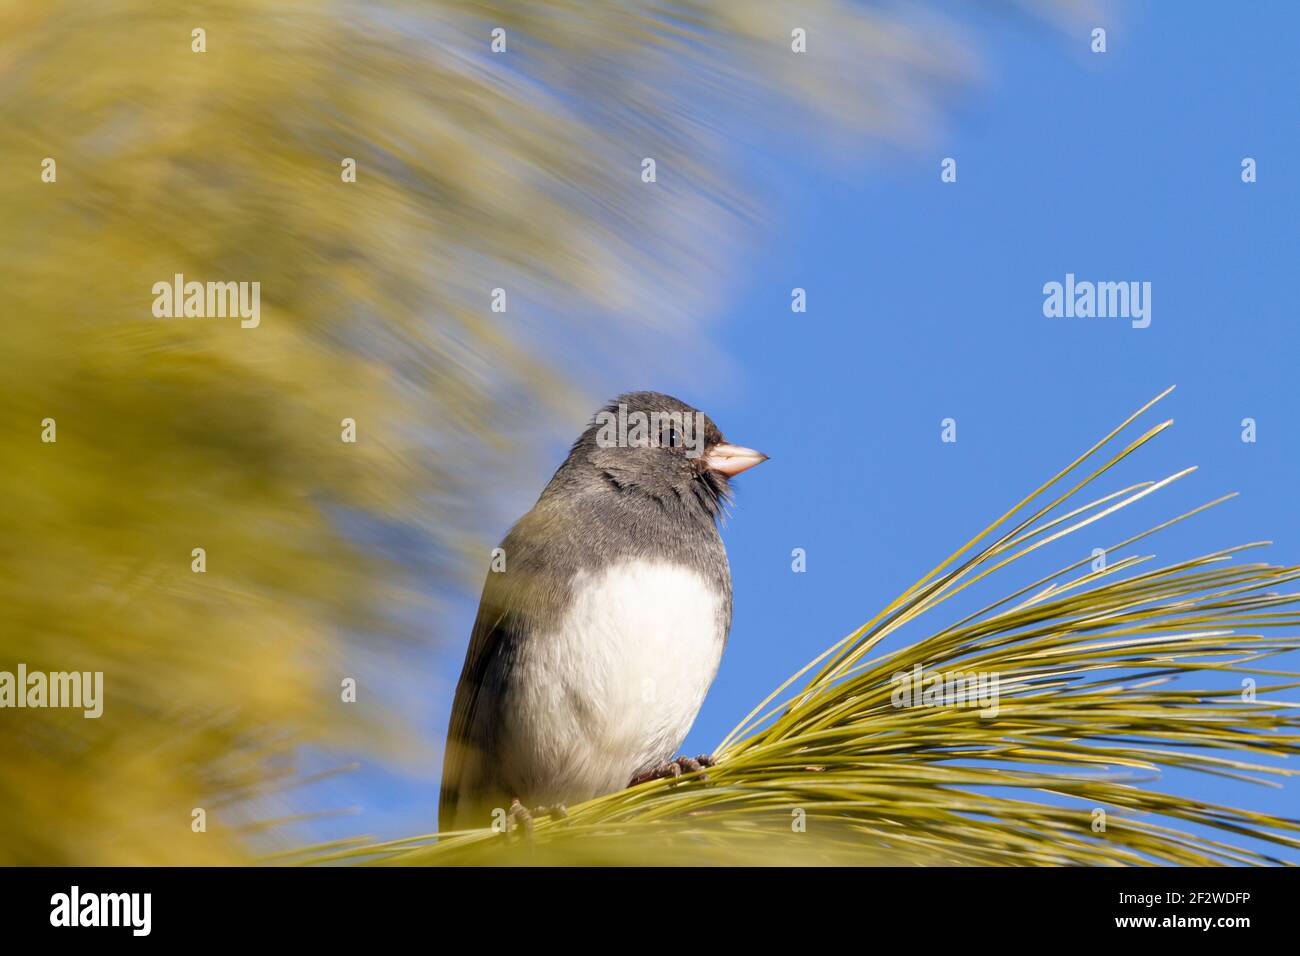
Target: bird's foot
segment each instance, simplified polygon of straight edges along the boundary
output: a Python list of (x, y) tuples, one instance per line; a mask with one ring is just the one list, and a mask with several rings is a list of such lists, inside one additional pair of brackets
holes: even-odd
[[(716, 760), (710, 755), (700, 755), (695, 758), (682, 756), (635, 775), (628, 784), (629, 788), (655, 779), (670, 779), (679, 777), (685, 773), (698, 772), (716, 765)], [(701, 773), (700, 779), (707, 780), (707, 774)]]
[(527, 838), (531, 838), (534, 826), (534, 817), (539, 816), (548, 816), (553, 820), (561, 820), (568, 817), (567, 809), (564, 804), (557, 804), (550, 806), (537, 807), (531, 810), (524, 806), (518, 798), (513, 798), (507, 814), (506, 835), (518, 830)]

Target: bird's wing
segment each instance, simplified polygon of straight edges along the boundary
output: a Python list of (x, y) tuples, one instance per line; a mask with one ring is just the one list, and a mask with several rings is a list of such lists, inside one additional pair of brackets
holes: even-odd
[(459, 801), (482, 775), (485, 741), (476, 738), (475, 718), (483, 701), (486, 672), (493, 656), (503, 644), (510, 641), (507, 590), (498, 583), (501, 576), (490, 572), (483, 593), (454, 700), (444, 755), (439, 811), (439, 830), (453, 827)]
[(574, 523), (547, 506), (545, 497), (510, 531), (500, 545), (510, 562), (509, 573), (489, 571), (454, 700), (445, 751), (439, 812), (439, 829), (456, 827), (456, 818), (484, 798), (503, 799), (512, 795), (498, 792), (501, 769), (495, 763), (499, 756), (496, 735), (501, 732), (500, 712), (515, 661), (529, 634), (537, 629), (539, 621), (553, 617), (566, 601), (567, 584), (556, 578), (553, 568), (570, 565), (572, 552), (583, 547)]

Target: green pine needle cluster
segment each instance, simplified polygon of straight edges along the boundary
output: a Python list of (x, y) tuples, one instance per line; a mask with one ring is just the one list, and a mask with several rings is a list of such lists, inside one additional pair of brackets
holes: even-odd
[[(1276, 590), (1300, 577), (1300, 568), (1239, 561), (1262, 541), (1160, 566), (1135, 544), (1228, 498), (1220, 498), (1107, 547), (1104, 566), (1089, 554), (910, 644), (885, 652), (885, 639), (924, 614), (931, 621), (950, 598), (1045, 547), (1098, 523), (1188, 474), (1191, 470), (1091, 497), (1098, 480), (1170, 425), (1163, 421), (1126, 443), (1120, 436), (1160, 395), (992, 524), (854, 632), (835, 644), (756, 706), (717, 748), (718, 767), (674, 781), (657, 781), (570, 807), (565, 818), (538, 817), (531, 828), (422, 836), (383, 844), (336, 843), (277, 858), (277, 862), (357, 862), (393, 864), (846, 863), (978, 865), (1267, 864), (1282, 861), (1253, 846), (1300, 848), (1298, 821), (1246, 809), (1212, 805), (1152, 786), (1165, 767), (1267, 783), (1297, 772), (1276, 765), (1300, 747), (1295, 706), (1282, 700), (1299, 675), (1268, 666), (1272, 659), (1300, 648), (1300, 639), (1276, 634), (1296, 625), (1298, 595)], [(997, 675), (998, 707), (896, 705), (897, 676), (919, 665), (926, 671)]]

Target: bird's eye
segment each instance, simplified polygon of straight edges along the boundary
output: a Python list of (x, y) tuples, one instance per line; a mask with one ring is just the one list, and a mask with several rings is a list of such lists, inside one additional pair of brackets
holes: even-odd
[(668, 432), (668, 443), (669, 447), (674, 448), (680, 447), (682, 443), (681, 437), (675, 427), (669, 425)]

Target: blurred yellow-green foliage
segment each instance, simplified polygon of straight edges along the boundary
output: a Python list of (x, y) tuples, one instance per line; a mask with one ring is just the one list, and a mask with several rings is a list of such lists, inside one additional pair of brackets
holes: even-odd
[[(549, 426), (576, 404), (582, 383), (557, 372), (546, 354), (599, 319), (599, 345), (617, 358), (626, 343), (697, 335), (735, 226), (750, 214), (727, 166), (728, 132), (708, 117), (747, 110), (779, 135), (906, 137), (926, 123), (936, 89), (964, 75), (960, 46), (934, 23), (922, 31), (858, 4), (799, 4), (822, 56), (791, 57), (787, 5), (746, 0), (683, 4), (475, 3), (42, 2), (0, 2), (0, 456), (0, 669), (104, 671), (106, 706), (98, 721), (70, 711), (0, 711), (0, 863), (218, 863), (247, 859), (248, 798), (294, 779), (293, 750), (303, 742), (397, 758), (414, 744), (402, 698), (367, 696), (364, 674), (390, 674), (403, 638), (437, 636), (422, 602), (456, 575), (458, 553), (473, 537), (475, 488), (504, 468), (516, 434)], [(261, 326), (246, 330), (234, 319), (154, 319), (152, 286), (180, 272), (189, 280), (261, 282)], [(638, 181), (642, 156), (657, 157), (661, 179), (653, 194)], [(511, 55), (493, 59), (487, 44), (492, 26), (507, 29)], [(339, 702), (343, 676), (363, 678), (357, 706)], [(488, 301), (493, 287), (509, 289), (510, 313), (493, 314)], [(193, 807), (208, 809), (208, 833), (191, 833)], [(206, 548), (207, 573), (191, 571), (191, 549)], [(356, 419), (358, 442), (340, 441), (342, 419)], [(41, 441), (43, 419), (56, 420), (57, 442)], [(343, 159), (356, 159), (357, 182), (342, 181)], [(206, 52), (192, 50), (194, 28), (206, 30)], [(56, 181), (41, 180), (45, 159), (55, 160)], [(401, 549), (376, 546), (400, 529)]]

